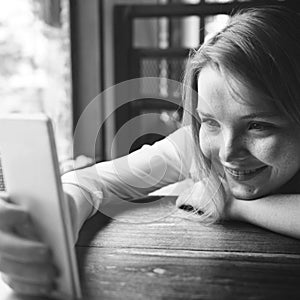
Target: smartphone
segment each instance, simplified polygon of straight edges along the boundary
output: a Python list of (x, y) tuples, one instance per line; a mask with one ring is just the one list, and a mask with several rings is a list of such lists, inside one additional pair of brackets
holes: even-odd
[(43, 114), (33, 114), (28, 115), (20, 114), (11, 114), (7, 115), (0, 115), (0, 154), (5, 188), (12, 202), (23, 206), (28, 210), (41, 240), (48, 244), (50, 247), (55, 265), (59, 268), (59, 276), (56, 283), (57, 289), (53, 296), (60, 298), (80, 299), (82, 296), (76, 258), (71, 221), (68, 205), (65, 200), (62, 187), (53, 129), (51, 119)]

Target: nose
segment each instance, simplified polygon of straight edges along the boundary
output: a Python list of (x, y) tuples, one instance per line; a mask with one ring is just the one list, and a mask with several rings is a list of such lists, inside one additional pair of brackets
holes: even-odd
[(221, 161), (226, 162), (234, 162), (244, 160), (249, 154), (247, 147), (246, 139), (240, 134), (232, 132), (228, 132), (223, 135), (223, 139), (220, 144), (219, 151), (219, 156)]

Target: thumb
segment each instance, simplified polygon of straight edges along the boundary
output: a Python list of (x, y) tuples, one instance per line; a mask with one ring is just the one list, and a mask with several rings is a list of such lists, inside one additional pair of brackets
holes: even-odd
[(28, 212), (28, 211), (21, 206), (11, 203), (8, 196), (1, 193), (0, 204), (0, 229), (10, 232), (14, 232), (23, 237), (30, 239), (37, 240), (38, 238)]
[(38, 236), (38, 235), (29, 215), (28, 215), (27, 219), (22, 223), (20, 224), (16, 224), (15, 228), (14, 228), (16, 233), (21, 237), (31, 240), (35, 241), (39, 241), (40, 239)]
[(7, 229), (12, 227), (16, 224), (19, 224), (24, 222), (28, 217), (28, 213), (21, 206), (10, 203), (8, 197), (2, 194), (1, 193), (0, 204), (0, 228), (3, 229)]

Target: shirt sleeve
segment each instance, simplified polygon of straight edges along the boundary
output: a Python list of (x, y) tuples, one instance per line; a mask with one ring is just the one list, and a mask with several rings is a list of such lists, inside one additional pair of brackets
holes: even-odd
[(193, 143), (190, 127), (182, 127), (167, 137), (151, 146), (146, 144), (140, 149), (127, 155), (117, 159), (96, 164), (93, 166), (70, 172), (62, 176), (62, 182), (65, 184), (70, 184), (81, 188), (84, 194), (89, 194), (90, 200), (96, 210), (101, 204), (116, 198), (125, 200), (139, 198), (148, 195), (149, 193), (169, 184), (184, 180), (189, 177), (192, 165), (192, 151)]

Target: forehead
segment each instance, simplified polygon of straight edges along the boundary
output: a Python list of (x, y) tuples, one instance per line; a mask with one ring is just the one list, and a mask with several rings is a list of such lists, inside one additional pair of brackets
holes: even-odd
[[(215, 67), (209, 66), (203, 68), (199, 74), (197, 82), (198, 92), (198, 109), (204, 109), (209, 113), (221, 111), (223, 113), (247, 113), (264, 112), (276, 115), (282, 115), (275, 106), (275, 105), (268, 100), (264, 99), (262, 95), (256, 91), (244, 85), (231, 77), (228, 81), (228, 74), (224, 74)], [(232, 92), (236, 90), (236, 93)]]

